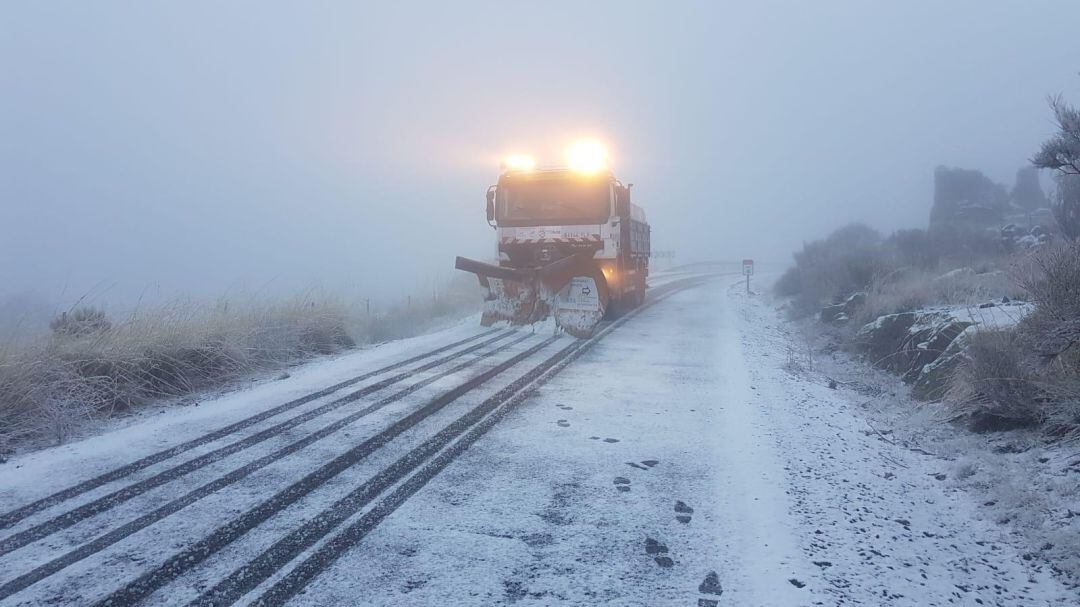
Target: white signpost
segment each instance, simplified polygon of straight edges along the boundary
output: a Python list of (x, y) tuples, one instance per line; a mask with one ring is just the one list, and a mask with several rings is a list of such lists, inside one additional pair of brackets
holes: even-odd
[(750, 278), (754, 272), (754, 263), (753, 259), (743, 259), (742, 264), (742, 272), (746, 277), (746, 288), (747, 294), (750, 294)]

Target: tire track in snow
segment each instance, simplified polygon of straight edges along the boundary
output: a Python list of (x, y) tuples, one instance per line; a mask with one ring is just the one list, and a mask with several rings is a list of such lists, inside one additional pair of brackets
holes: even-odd
[[(687, 280), (663, 290), (661, 295), (605, 326), (592, 338), (572, 343), (547, 359), (421, 444), (265, 551), (262, 555), (238, 569), (213, 588), (190, 603), (188, 607), (224, 606), (233, 604), (366, 506), (379, 495), (399, 483), (396, 489), (359, 518), (316, 550), (255, 600), (252, 604), (262, 607), (281, 605), (293, 597), (451, 463), (512, 410), (521, 405), (540, 387), (613, 330), (636, 315), (679, 290), (700, 284), (701, 280)], [(420, 472), (407, 477), (422, 465)], [(436, 456), (423, 465), (432, 454)]]
[(152, 476), (122, 488), (20, 532), (0, 540), (0, 556), (4, 555), (91, 517), (106, 511), (146, 492), (219, 461), (226, 457), (263, 442), (281, 433), (406, 379), (417, 373), (427, 371), (508, 337), (511, 333), (507, 332), (421, 366), (374, 383), (314, 409), (281, 422), (254, 434), (162, 471)]
[(30, 515), (59, 504), (111, 482), (121, 479), (143, 469), (252, 426), (286, 411), (329, 395), (360, 382), (425, 359), (497, 332), (499, 329), (493, 329), (357, 376), (334, 385), (282, 404), (199, 437), (152, 454), (32, 502), (0, 515), (0, 530), (9, 528)]
[(371, 453), (457, 399), (552, 344), (559, 337), (551, 337), (529, 348), (492, 368), (436, 397), (419, 409), (400, 419), (376, 435), (355, 446), (253, 508), (212, 532), (208, 535), (94, 604), (99, 607), (116, 607), (136, 604), (271, 517), (299, 500), (342, 472), (358, 463)]
[[(241, 480), (258, 470), (294, 453), (366, 416), (439, 380), (497, 354), (531, 337), (525, 334), (474, 359), (465, 362), (409, 386), (271, 453), (242, 466), (171, 501), (166, 504), (92, 540), (67, 553), (7, 582), (0, 586), (0, 600), (20, 591), (53, 574), (110, 546), (209, 495)], [(498, 341), (513, 333), (507, 333), (473, 346), (469, 350), (474, 351), (488, 343)]]

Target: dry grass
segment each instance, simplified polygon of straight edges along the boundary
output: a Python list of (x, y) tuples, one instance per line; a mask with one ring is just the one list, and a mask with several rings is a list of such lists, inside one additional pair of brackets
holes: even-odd
[(476, 310), (480, 300), (472, 283), (454, 283), (439, 297), (411, 298), (390, 309), (368, 313), (367, 305), (347, 305), (340, 299), (320, 292), (271, 303), (221, 301), (214, 305), (176, 303), (151, 310), (141, 310), (125, 319), (107, 322), (98, 314), (81, 313), (81, 317), (95, 319), (93, 328), (72, 329), (70, 322), (59, 321), (49, 336), (0, 345), (0, 457), (15, 446), (64, 442), (80, 431), (88, 421), (123, 413), (155, 400), (186, 395), (226, 385), (244, 377), (281, 368), (318, 355), (329, 354), (353, 347), (356, 342), (378, 342), (417, 334), (451, 318), (459, 318)]
[(1003, 430), (1037, 425), (1045, 422), (1045, 412), (1040, 405), (1045, 399), (1039, 382), (1026, 365), (1017, 331), (1011, 330), (986, 330), (974, 332), (967, 341), (967, 357), (952, 375), (945, 399), (952, 409), (968, 419), (972, 428), (978, 431)]

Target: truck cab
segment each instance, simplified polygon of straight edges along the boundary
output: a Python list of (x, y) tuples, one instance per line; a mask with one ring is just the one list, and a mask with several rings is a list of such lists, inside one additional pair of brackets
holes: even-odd
[(584, 173), (566, 168), (506, 170), (487, 192), (487, 219), (497, 232), (496, 253), (501, 267), (528, 269), (539, 268), (573, 255), (592, 260), (599, 270), (614, 301), (623, 308), (636, 306), (644, 299), (650, 247), (650, 229), (643, 210), (630, 202), (631, 187), (621, 183), (610, 170)]

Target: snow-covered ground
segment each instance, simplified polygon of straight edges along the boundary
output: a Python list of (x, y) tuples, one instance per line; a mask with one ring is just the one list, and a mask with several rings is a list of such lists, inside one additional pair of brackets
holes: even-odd
[[(309, 605), (818, 605), (1076, 605), (1080, 592), (1066, 587), (969, 493), (953, 482), (957, 463), (899, 444), (862, 405), (867, 400), (857, 389), (830, 389), (816, 372), (791, 373), (803, 345), (765, 296), (747, 296), (734, 276), (675, 293), (624, 322), (505, 414), (488, 416), (491, 428), (423, 480), (423, 470), (386, 486), (373, 505), (346, 512), (340, 498), (397, 466), (419, 464), (408, 459), (455, 420), (503, 393), (506, 384), (574, 340), (519, 330), (448, 362), (462, 368), (407, 366), (407, 377), (328, 412), (50, 534), (0, 555), (0, 592), (27, 572), (177, 499), (338, 419), (342, 429), (114, 542), (3, 599), (3, 604), (91, 604), (257, 507), (271, 495), (440, 399), (449, 390), (517, 358), (521, 363), (438, 409), (194, 565), (163, 569), (168, 581), (146, 597), (151, 604), (185, 605), (260, 558), (281, 554), (283, 539), (302, 525), (317, 526), (320, 514), (343, 517), (331, 533), (300, 544), (291, 558), (240, 593), (240, 604), (260, 597), (273, 605), (273, 590), (314, 562), (317, 569), (290, 604)], [(0, 511), (5, 512), (101, 472), (385, 364), (482, 332), (464, 324), (434, 335), (327, 360), (292, 373), (292, 377), (141, 421), (86, 441), (17, 458), (1, 468)], [(169, 459), (33, 514), (0, 532), (0, 551), (12, 536), (177, 464)], [(329, 402), (338, 392), (194, 449), (177, 460), (194, 458)], [(415, 391), (345, 425), (352, 413), (411, 385)], [(455, 353), (501, 334), (491, 334), (446, 352)], [(345, 527), (363, 532), (335, 536)]]
[(936, 479), (949, 465), (884, 442), (871, 432), (853, 395), (786, 373), (789, 349), (798, 346), (765, 300), (744, 297), (728, 282), (679, 294), (620, 329), (542, 389), (532, 404), (508, 419), (311, 587), (301, 604), (343, 604), (362, 596), (370, 604), (530, 604), (723, 605), (1073, 605), (1080, 595), (1061, 586), (1040, 564), (1025, 560), (999, 527), (982, 520), (970, 498)]

